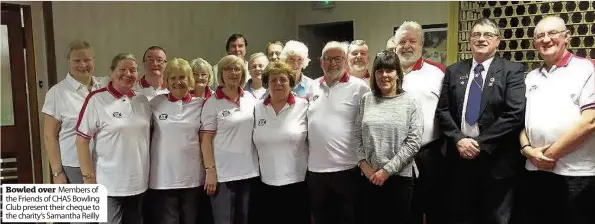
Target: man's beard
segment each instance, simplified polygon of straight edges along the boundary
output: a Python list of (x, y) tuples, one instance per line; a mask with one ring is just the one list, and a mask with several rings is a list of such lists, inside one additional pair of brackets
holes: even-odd
[(410, 65), (416, 62), (420, 57), (419, 57), (415, 54), (398, 54), (399, 59), (402, 65)]
[(360, 72), (366, 71), (367, 67), (365, 64), (361, 64), (355, 63), (351, 65), (350, 68), (351, 71)]
[(331, 79), (338, 79), (345, 71), (345, 69), (341, 69), (339, 70), (335, 70), (327, 72), (326, 75), (327, 76)]

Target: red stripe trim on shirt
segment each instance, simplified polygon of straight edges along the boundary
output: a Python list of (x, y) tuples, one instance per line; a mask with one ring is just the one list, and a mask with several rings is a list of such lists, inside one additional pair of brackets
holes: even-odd
[(78, 116), (77, 121), (75, 128), (75, 132), (83, 137), (90, 139), (92, 135), (85, 133), (81, 132), (79, 129), (80, 124), (85, 111), (89, 101), (91, 97), (98, 93), (104, 92), (108, 89), (104, 87), (97, 90), (93, 91), (87, 95)]
[(591, 103), (584, 105), (580, 108), (581, 112), (588, 109), (592, 109), (595, 108), (595, 103)]

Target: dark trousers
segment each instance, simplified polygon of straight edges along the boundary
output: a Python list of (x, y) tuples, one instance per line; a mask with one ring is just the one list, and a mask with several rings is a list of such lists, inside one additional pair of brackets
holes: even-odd
[(193, 188), (171, 189), (162, 190), (150, 189), (147, 193), (147, 198), (151, 203), (145, 203), (148, 207), (149, 213), (145, 213), (150, 223), (161, 224), (196, 224), (198, 215), (200, 210), (198, 201), (199, 199), (197, 195), (199, 192), (198, 186)]
[(130, 196), (123, 196), (113, 197), (109, 196), (107, 200), (107, 224), (143, 224), (143, 217), (142, 208), (144, 193), (136, 195)]
[(413, 218), (413, 223), (417, 223), (422, 224), (425, 216), (426, 224), (438, 224), (445, 223), (448, 218), (447, 207), (448, 209), (448, 193), (447, 181), (445, 177), (446, 171), (446, 160), (441, 151), (443, 140), (436, 140), (423, 146), (416, 156), (415, 160), (419, 173), (418, 177), (414, 181), (414, 190), (412, 214)]
[(515, 195), (514, 189), (518, 186), (516, 178), (496, 179), (491, 175), (488, 169), (479, 162), (487, 162), (480, 157), (485, 155), (481, 154), (473, 160), (469, 160), (458, 158), (455, 163), (454, 172), (454, 176), (451, 183), (451, 188), (449, 212), (451, 216), (451, 223), (456, 224), (506, 224), (510, 223)]
[(394, 175), (396, 176), (391, 176), (384, 182), (382, 186), (378, 186), (373, 184), (364, 176), (359, 177), (362, 182), (363, 189), (363, 194), (361, 210), (364, 216), (359, 223), (366, 224), (388, 223), (397, 224), (407, 224), (412, 223), (412, 215), (411, 211), (413, 192), (413, 177), (404, 177)]
[(204, 189), (204, 185), (199, 187), (197, 195), (198, 204), (199, 204), (198, 216), (196, 224), (213, 224), (214, 222), (213, 217), (213, 213), (212, 209), (210, 196), (206, 194), (206, 192)]
[(251, 223), (257, 224), (264, 223), (304, 224), (310, 223), (310, 215), (308, 195), (308, 190), (305, 182), (301, 182), (280, 186), (271, 186), (261, 182), (254, 185), (260, 190), (257, 192), (253, 191), (254, 193), (251, 201), (250, 216)]
[(310, 202), (313, 220), (317, 224), (356, 224), (356, 207), (359, 191), (358, 179), (360, 178), (360, 173), (359, 168), (354, 168), (348, 170), (335, 172), (325, 173), (308, 172), (306, 179), (310, 196)]
[(214, 224), (247, 224), (248, 220), (250, 197), (251, 187), (258, 178), (250, 178), (242, 180), (232, 181), (217, 184), (217, 189), (215, 195), (211, 196), (211, 203), (213, 212)]
[(587, 176), (583, 177), (571, 176), (563, 176), (549, 172), (541, 171), (530, 171), (523, 182), (522, 191), (522, 223), (557, 224), (591, 224), (595, 223), (595, 176)]

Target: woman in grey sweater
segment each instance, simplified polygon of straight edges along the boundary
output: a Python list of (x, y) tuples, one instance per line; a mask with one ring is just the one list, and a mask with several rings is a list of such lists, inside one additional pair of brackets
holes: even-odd
[(359, 112), (355, 122), (357, 154), (360, 161), (358, 165), (365, 177), (362, 189), (364, 216), (367, 223), (411, 223), (410, 207), (413, 190), (413, 177), (415, 173), (414, 155), (419, 151), (423, 129), (423, 119), (421, 107), (414, 97), (402, 89), (403, 74), (398, 57), (394, 52), (382, 51), (375, 57), (372, 76), (372, 91), (363, 95), (360, 104)]

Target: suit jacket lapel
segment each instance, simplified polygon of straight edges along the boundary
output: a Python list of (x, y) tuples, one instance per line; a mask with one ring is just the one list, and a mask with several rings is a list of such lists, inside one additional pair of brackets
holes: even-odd
[(471, 70), (472, 63), (472, 59), (468, 59), (457, 68), (456, 85), (456, 90), (457, 102), (459, 115), (462, 119), (462, 112), (464, 103), (464, 99), (466, 92), (467, 84), (469, 80), (470, 68)]
[(494, 82), (501, 81), (496, 79), (500, 79), (499, 75), (500, 75), (502, 67), (501, 59), (495, 56), (487, 72), (485, 81), (484, 81), (481, 101), (480, 110), (479, 114), (482, 115), (486, 107), (487, 103), (492, 95), (493, 94), (495, 94), (493, 84), (494, 86)]

